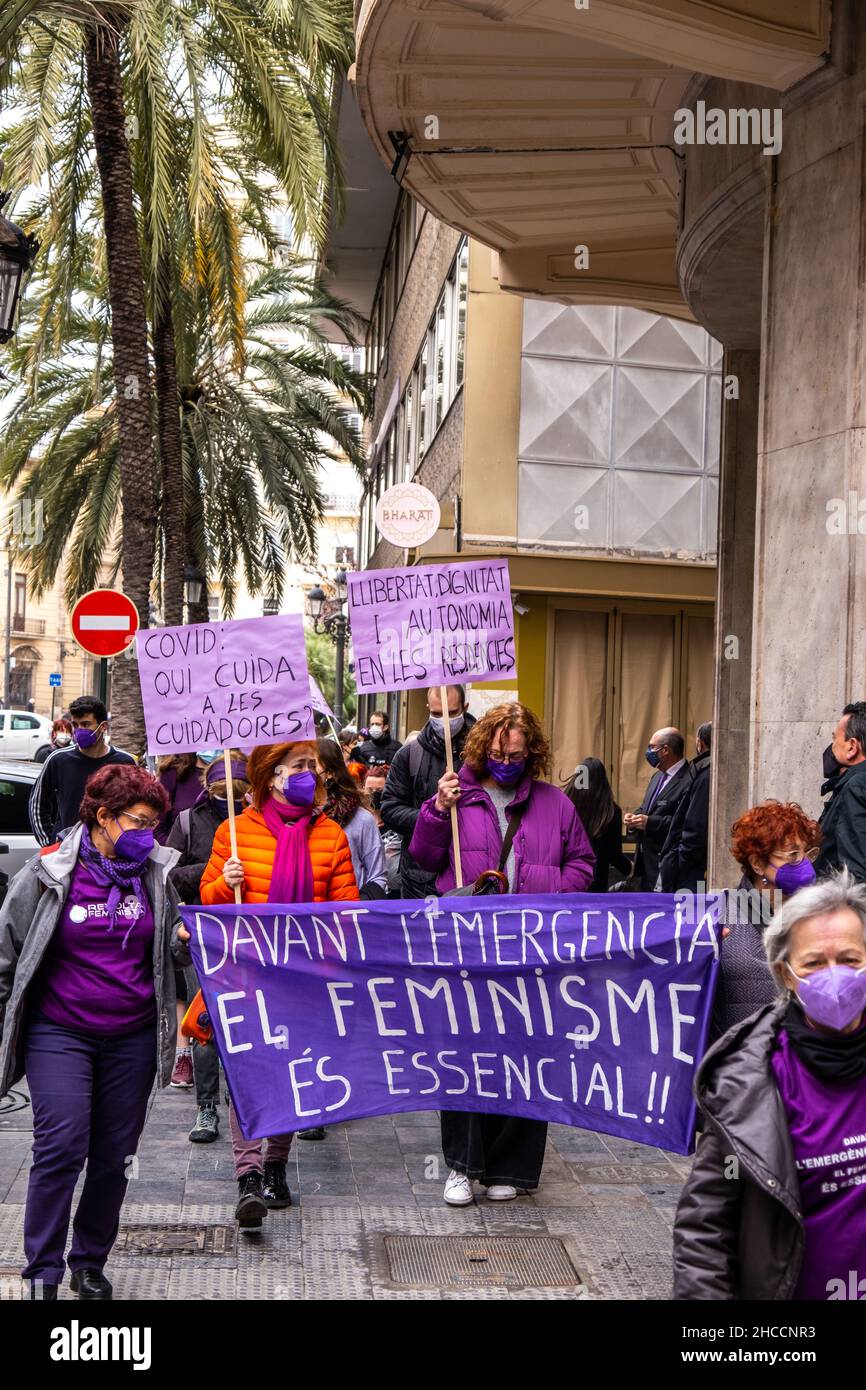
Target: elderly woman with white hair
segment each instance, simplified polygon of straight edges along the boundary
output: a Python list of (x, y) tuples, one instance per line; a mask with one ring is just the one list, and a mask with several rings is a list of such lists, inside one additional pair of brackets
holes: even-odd
[(696, 1094), (705, 1125), (679, 1205), (674, 1232), (675, 1298), (689, 1300), (815, 1300), (861, 1298), (866, 1291), (866, 888), (845, 871), (805, 888), (787, 900), (763, 935), (767, 958), (780, 991), (779, 998), (729, 1029), (703, 1058), (696, 1079)]

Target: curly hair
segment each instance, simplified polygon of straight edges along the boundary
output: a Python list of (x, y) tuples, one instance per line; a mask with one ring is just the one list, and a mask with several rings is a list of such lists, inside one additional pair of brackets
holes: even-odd
[(79, 817), (89, 828), (97, 824), (97, 812), (101, 807), (116, 817), (135, 803), (142, 802), (163, 817), (170, 807), (169, 795), (158, 779), (145, 769), (132, 764), (113, 764), (97, 772), (88, 779), (79, 809)]
[[(318, 750), (316, 740), (305, 740), (271, 745), (263, 745), (255, 747), (250, 754), (247, 763), (247, 775), (252, 796), (252, 803), (256, 810), (261, 810), (264, 801), (268, 794), (269, 786), (275, 768), (287, 757), (296, 756), (304, 751), (316, 758)], [(321, 805), (325, 795), (321, 780), (317, 776), (317, 787), (314, 800), (316, 805)]]
[(742, 814), (732, 825), (731, 853), (748, 877), (753, 878), (752, 860), (766, 864), (771, 855), (786, 843), (798, 842), (809, 849), (820, 844), (822, 836), (819, 825), (809, 817), (799, 804), (768, 800)]
[(479, 777), (486, 772), (486, 761), (492, 744), (498, 732), (520, 731), (525, 736), (527, 744), (527, 772), (534, 778), (546, 776), (549, 772), (551, 764), (551, 750), (540, 722), (533, 712), (521, 704), (516, 702), (498, 705), (487, 711), (472, 727), (464, 745), (463, 760)]

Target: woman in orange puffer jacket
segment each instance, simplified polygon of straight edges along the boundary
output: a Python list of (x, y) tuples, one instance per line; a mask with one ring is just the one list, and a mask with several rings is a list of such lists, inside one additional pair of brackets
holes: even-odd
[[(238, 856), (232, 857), (228, 820), (217, 828), (210, 859), (202, 875), (200, 895), (203, 905), (233, 903), (235, 886), (241, 889), (243, 903), (304, 903), (359, 898), (348, 841), (343, 830), (320, 809), (326, 793), (317, 772), (317, 743), (310, 741), (255, 747), (246, 765), (253, 803), (235, 820)], [(235, 1215), (241, 1229), (258, 1229), (267, 1210), (292, 1204), (286, 1180), (286, 1165), (293, 1134), (269, 1136), (263, 1164), (263, 1142), (244, 1139), (232, 1106), (229, 1115), (239, 1196)], [(307, 1131), (305, 1136), (322, 1138), (325, 1131)]]

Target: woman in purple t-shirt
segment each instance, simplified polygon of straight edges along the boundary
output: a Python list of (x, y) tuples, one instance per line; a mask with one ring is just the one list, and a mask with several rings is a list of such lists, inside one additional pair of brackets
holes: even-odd
[(675, 1297), (682, 1299), (833, 1300), (866, 1298), (866, 888), (845, 870), (790, 896), (763, 936), (768, 960), (781, 992), (779, 1000), (732, 1027), (708, 1052), (699, 1069), (695, 1090), (706, 1121), (692, 1170), (683, 1192), (675, 1225)]
[(174, 963), (188, 964), (187, 934), (178, 920), (176, 895), (166, 878), (178, 854), (155, 845), (154, 832), (167, 808), (168, 796), (156, 778), (134, 765), (116, 764), (98, 771), (88, 783), (78, 822), (58, 845), (47, 847), (14, 877), (0, 915), (0, 1009), (3, 1025), (0, 1049), (0, 1096), (25, 1073), (32, 1101), (34, 1141), (24, 1220), (25, 1276), (33, 1298), (55, 1298), (65, 1270), (64, 1252), (75, 1184), (86, 1162), (87, 1174), (73, 1223), (73, 1241), (68, 1257), (72, 1288), (82, 1299), (110, 1299), (113, 1291), (102, 1271), (116, 1237), (129, 1164), (140, 1138), (155, 1077), (167, 1084), (174, 1055)]

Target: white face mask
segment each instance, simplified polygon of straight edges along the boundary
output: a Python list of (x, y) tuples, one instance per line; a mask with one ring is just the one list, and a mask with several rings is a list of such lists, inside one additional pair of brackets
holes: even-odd
[(372, 739), (378, 741), (385, 737), (385, 729), (381, 726), (370, 726), (370, 735)]
[[(451, 716), (449, 720), (450, 731), (453, 736), (460, 732), (464, 725), (465, 717), (462, 713), (455, 716)], [(434, 731), (441, 735), (444, 735), (444, 717), (430, 714), (429, 721)]]

